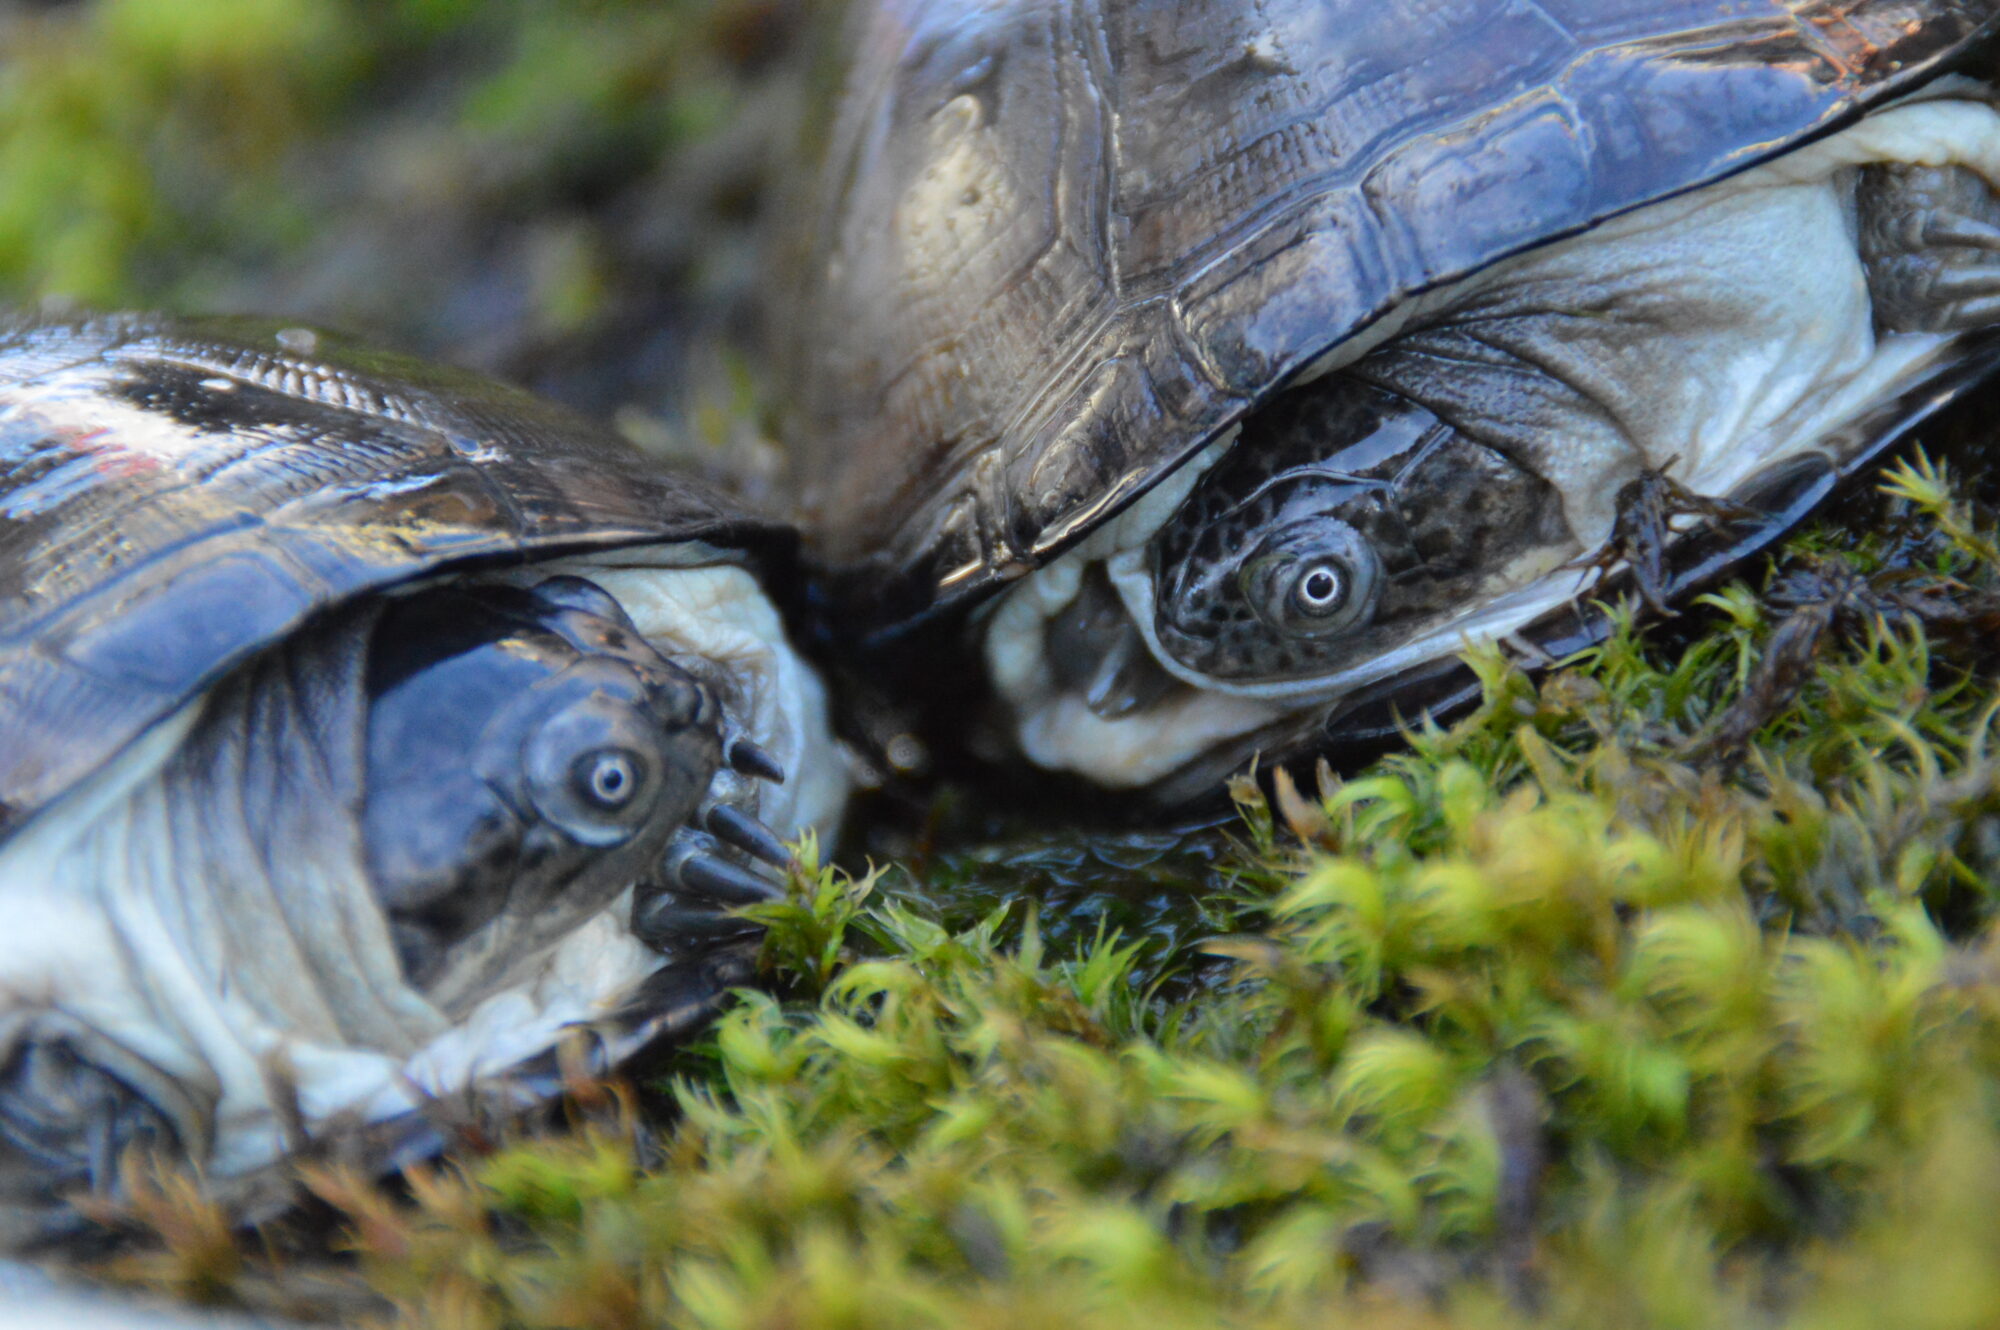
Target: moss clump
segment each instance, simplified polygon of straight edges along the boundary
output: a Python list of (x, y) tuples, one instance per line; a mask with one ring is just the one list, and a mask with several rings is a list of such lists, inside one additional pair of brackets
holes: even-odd
[[(1030, 902), (972, 917), (896, 868), (857, 879), (807, 860), (791, 902), (765, 909), (780, 996), (747, 993), (680, 1067), (655, 1139), (634, 1114), (423, 1173), (402, 1202), (337, 1174), (314, 1177), (387, 1320), (435, 1326), (1210, 1326), (1991, 1325), (2000, 1305), (2000, 945), (1994, 932), (2000, 775), (1987, 622), (2000, 573), (1989, 533), (1922, 458), (1893, 475), (1894, 511), (1880, 533), (1841, 553), (1825, 531), (1800, 540), (1765, 596), (1737, 585), (1710, 596), (1703, 629), (1650, 638), (1625, 626), (1602, 648), (1537, 681), (1488, 656), (1479, 712), (1310, 797), (1281, 777), (1270, 802), (1245, 782), (1236, 837), (1192, 909), (1215, 930), (1195, 945), (1101, 927), (1053, 949)], [(269, 1280), (268, 1261), (248, 1260), (238, 1280)]]

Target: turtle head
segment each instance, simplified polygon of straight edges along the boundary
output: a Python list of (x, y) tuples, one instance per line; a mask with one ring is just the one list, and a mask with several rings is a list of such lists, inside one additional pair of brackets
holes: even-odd
[(1204, 789), (1263, 745), (1316, 723), (1329, 703), (1413, 663), (1456, 655), (1466, 622), (1494, 598), (1528, 586), (1577, 554), (1559, 492), (1528, 463), (1472, 436), (1444, 415), (1345, 371), (1287, 389), (1209, 445), (1188, 466), (1003, 600), (986, 624), (984, 648), (996, 690), (1010, 708), (1014, 737), (1030, 760), (1117, 787), (1149, 787), (1170, 801)]
[(625, 886), (648, 876), (670, 838), (695, 814), (722, 762), (721, 708), (705, 685), (661, 655), (632, 625), (614, 598), (583, 578), (557, 577), (535, 586), (441, 586), (394, 600), (376, 626), (371, 650), (363, 828), (372, 885), (389, 918), (406, 976), (422, 988), (436, 984), (459, 945), (504, 914), (536, 922), (536, 933), (600, 909)]
[(1460, 432), (1420, 405), (1344, 374), (1286, 395), (1246, 425), (1241, 441), (1201, 478), (1148, 547), (1156, 635), (1163, 652), (1183, 669), (1220, 682), (1253, 684), (1314, 680), (1427, 632), (1436, 631), (1496, 590), (1538, 574), (1573, 549), (1556, 492), (1528, 468)]
[(1156, 563), (1156, 627), (1163, 645), (1181, 665), (1212, 677), (1274, 676), (1306, 659), (1338, 649), (1342, 639), (1366, 629), (1374, 619), (1384, 588), (1383, 560), (1371, 535), (1369, 487), (1310, 473), (1283, 479), (1190, 531), (1186, 556), (1169, 565)]

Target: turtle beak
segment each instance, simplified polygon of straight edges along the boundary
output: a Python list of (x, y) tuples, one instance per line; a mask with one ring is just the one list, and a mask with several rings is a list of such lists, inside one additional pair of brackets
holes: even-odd
[(1073, 601), (1047, 625), (1046, 646), (1050, 666), (1060, 686), (1080, 696), (1092, 713), (1106, 720), (1116, 720), (1149, 710), (1183, 686), (1161, 667), (1100, 564), (1091, 564)]

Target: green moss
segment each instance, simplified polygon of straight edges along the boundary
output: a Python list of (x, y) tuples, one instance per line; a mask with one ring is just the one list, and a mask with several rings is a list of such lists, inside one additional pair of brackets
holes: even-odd
[[(1841, 556), (1812, 535), (1786, 565), (1873, 609), (1840, 616), (1792, 695), (1771, 686), (1770, 653), (1794, 630), (1748, 586), (1716, 592), (1700, 630), (1632, 631), (1537, 681), (1488, 655), (1480, 710), (1308, 798), (1280, 780), (1275, 807), (1246, 782), (1231, 849), (1138, 857), (1138, 871), (1185, 881), (1206, 932), (1097, 923), (1052, 945), (1032, 901), (963, 901), (973, 882), (1003, 870), (991, 850), (946, 857), (930, 883), (893, 868), (856, 880), (806, 854), (791, 901), (763, 909), (775, 992), (744, 994), (668, 1084), (673, 1112), (648, 1111), (421, 1175), (402, 1203), (353, 1182), (318, 1188), (349, 1221), (358, 1278), (408, 1325), (1089, 1326), (1981, 1326), (2000, 1310), (1992, 1210), (2000, 1197), (2000, 961), (1991, 858), (2000, 787), (1990, 649), (1962, 626), (2000, 581), (1989, 530), (1921, 460), (1895, 475), (1891, 532)], [(1749, 739), (1721, 750), (1713, 737), (1730, 717)], [(1844, 567), (1879, 570), (1872, 584), (1830, 576)]]
[(292, 221), (273, 173), (282, 152), (334, 106), (367, 52), (360, 16), (337, 0), (218, 0), (190, 6), (167, 0), (105, 0), (98, 4), (6, 19), (9, 55), (0, 90), (0, 286), (15, 299), (50, 296), (100, 303), (125, 302), (142, 293), (148, 260), (183, 246), (196, 247), (226, 232), (244, 246), (273, 242)]

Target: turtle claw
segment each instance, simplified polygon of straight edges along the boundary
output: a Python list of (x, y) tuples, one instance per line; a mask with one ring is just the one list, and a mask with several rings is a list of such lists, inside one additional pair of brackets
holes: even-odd
[(782, 899), (783, 887), (770, 877), (730, 862), (720, 853), (721, 847), (715, 837), (699, 831), (685, 830), (676, 836), (669, 848), (663, 867), (664, 884), (671, 891), (682, 891), (729, 906), (759, 903)]
[(737, 733), (724, 736), (724, 761), (734, 771), (777, 784), (783, 784), (786, 778), (783, 766), (766, 750), (741, 734)]
[(2000, 250), (2000, 227), (1975, 217), (1946, 213), (1930, 217), (1924, 229), (1924, 241), (1934, 245), (1954, 245), (1977, 249)]
[(781, 838), (763, 823), (750, 815), (726, 804), (717, 804), (709, 809), (704, 820), (707, 830), (723, 842), (765, 863), (782, 870), (790, 865), (792, 857)]
[(1646, 471), (1620, 488), (1615, 501), (1617, 514), (1611, 535), (1599, 553), (1582, 561), (1608, 572), (1621, 561), (1630, 566), (1640, 599), (1648, 610), (1661, 617), (1672, 617), (1674, 612), (1667, 603), (1668, 589), (1667, 552), (1676, 534), (1673, 523), (1677, 517), (1696, 516), (1724, 523), (1758, 520), (1765, 516), (1753, 507), (1728, 499), (1696, 494), (1666, 473), (1678, 458)]
[(767, 878), (713, 855), (697, 853), (688, 856), (680, 862), (676, 876), (680, 885), (693, 893), (732, 905), (744, 905), (783, 899), (783, 889)]
[[(732, 912), (737, 907), (783, 900), (783, 886), (772, 877), (730, 861), (717, 834), (688, 827), (675, 836), (664, 859), (658, 885), (642, 891), (632, 907), (631, 930), (644, 944), (662, 951), (704, 946), (756, 932), (762, 926)], [(760, 823), (732, 809), (717, 817), (727, 806), (719, 805), (709, 811), (706, 821), (740, 831), (745, 823), (782, 848), (782, 844)]]
[(2000, 195), (1973, 169), (1953, 165), (1882, 164), (1864, 168), (1855, 193), (1860, 217), (1859, 253), (1863, 261), (1879, 329), (1888, 332), (1969, 332), (2000, 321)]
[(630, 931), (643, 943), (658, 950), (666, 950), (719, 943), (754, 933), (761, 926), (724, 911), (688, 904), (671, 892), (659, 892), (635, 904)]

